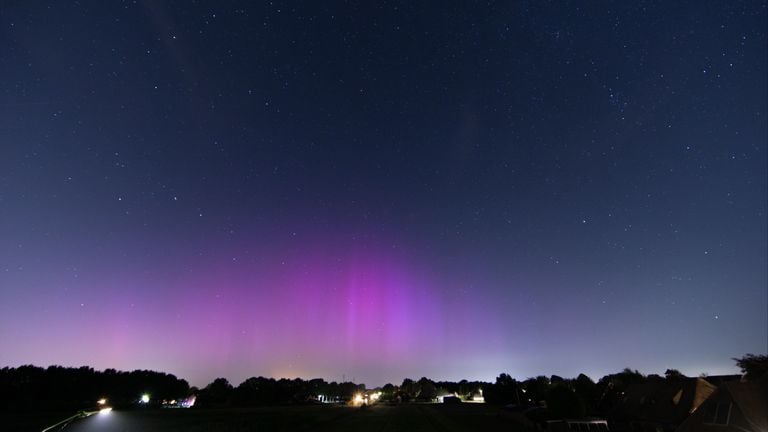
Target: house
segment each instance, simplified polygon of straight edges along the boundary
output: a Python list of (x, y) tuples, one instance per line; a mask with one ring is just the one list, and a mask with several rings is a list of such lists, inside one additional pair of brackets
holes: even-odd
[(685, 377), (670, 379), (658, 377), (650, 377), (646, 380), (633, 385), (628, 388), (621, 402), (612, 413), (611, 418), (619, 425), (619, 429), (625, 429), (633, 431), (673, 431), (715, 391), (716, 387), (703, 378), (689, 378)]
[(694, 412), (677, 428), (676, 432), (716, 432), (768, 432), (768, 375), (755, 382), (746, 381), (733, 381), (725, 382)]

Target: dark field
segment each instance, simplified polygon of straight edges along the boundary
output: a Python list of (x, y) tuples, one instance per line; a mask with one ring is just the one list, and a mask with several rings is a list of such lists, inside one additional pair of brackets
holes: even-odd
[(109, 414), (97, 415), (70, 424), (65, 430), (69, 432), (98, 431), (147, 431), (179, 432), (212, 431), (238, 432), (243, 431), (364, 431), (368, 432), (389, 431), (444, 431), (449, 432), (490, 430), (523, 431), (530, 429), (524, 419), (517, 414), (509, 413), (498, 407), (482, 404), (443, 405), (438, 404), (415, 404), (396, 406), (378, 405), (366, 408), (358, 408), (334, 406), (303, 406), (216, 410), (166, 410), (144, 411), (115, 411)]

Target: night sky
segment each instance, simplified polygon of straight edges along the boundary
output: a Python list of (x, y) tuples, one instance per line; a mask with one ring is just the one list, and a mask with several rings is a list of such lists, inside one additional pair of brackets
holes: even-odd
[(164, 370), (201, 387), (220, 375), (237, 384), (249, 376), (347, 378), (373, 386), (413, 378), (493, 380), (502, 371), (521, 378), (543, 374), (602, 376), (629, 367), (655, 374), (674, 367), (689, 375), (738, 372), (731, 357), (768, 352), (767, 236), (768, 48), (766, 1), (466, 2), (196, 2), (112, 1), (54, 2), (4, 1), (0, 7), (0, 367), (30, 364)]

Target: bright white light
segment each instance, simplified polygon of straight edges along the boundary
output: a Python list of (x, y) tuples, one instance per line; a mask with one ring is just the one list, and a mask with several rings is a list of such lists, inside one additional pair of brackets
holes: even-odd
[(102, 398), (97, 401), (98, 406), (99, 405), (105, 405), (107, 401), (107, 399), (106, 398)]
[(111, 407), (107, 407), (100, 409), (99, 414), (104, 415), (109, 413), (113, 410), (112, 409)]
[(354, 396), (353, 402), (358, 405), (360, 405), (364, 402), (363, 395), (359, 393)]
[(149, 403), (150, 399), (150, 396), (147, 394), (143, 394), (141, 397), (141, 403)]

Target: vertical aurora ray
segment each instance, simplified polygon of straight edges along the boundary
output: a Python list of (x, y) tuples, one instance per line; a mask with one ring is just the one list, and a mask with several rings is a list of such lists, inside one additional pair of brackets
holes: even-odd
[[(170, 281), (173, 290), (185, 295), (165, 299), (162, 323), (153, 322), (162, 328), (160, 334), (176, 335), (165, 340), (190, 359), (235, 380), (254, 375), (340, 378), (342, 374), (375, 380), (400, 379), (398, 373), (408, 375), (407, 369), (418, 363), (429, 369), (430, 360), (444, 357), (445, 321), (453, 314), (444, 309), (445, 302), (439, 281), (431, 275), (428, 267), (404, 254), (382, 248), (349, 246), (336, 242), (312, 242), (283, 254), (273, 251), (266, 260), (236, 266), (223, 257), (233, 255), (233, 251), (222, 251), (204, 261), (192, 271)], [(136, 339), (117, 330), (115, 336), (124, 342)], [(131, 318), (118, 315), (114, 318), (122, 322)]]

